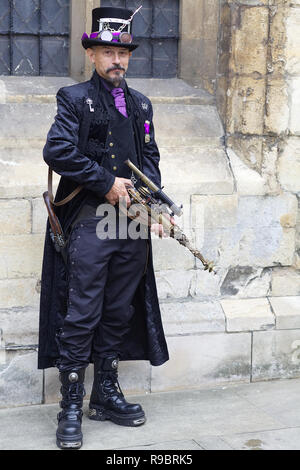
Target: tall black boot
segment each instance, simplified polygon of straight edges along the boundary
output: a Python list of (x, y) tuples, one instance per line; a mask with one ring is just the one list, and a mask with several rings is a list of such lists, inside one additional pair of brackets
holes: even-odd
[(85, 368), (77, 370), (72, 370), (65, 372), (61, 372), (59, 376), (62, 386), (60, 390), (63, 398), (60, 404), (62, 411), (58, 413), (57, 417), (58, 421), (58, 426), (56, 434), (57, 440), (57, 446), (62, 449), (79, 449), (82, 445), (83, 438), (81, 430), (83, 397), (85, 396), (84, 384)]
[(119, 384), (118, 379), (118, 357), (112, 355), (112, 357), (101, 359), (95, 359), (94, 366), (94, 379), (89, 408), (89, 418), (93, 420), (102, 421), (107, 419), (112, 421), (117, 424), (125, 426), (137, 426), (141, 425), (146, 421), (145, 414), (140, 404), (131, 404), (126, 401)]

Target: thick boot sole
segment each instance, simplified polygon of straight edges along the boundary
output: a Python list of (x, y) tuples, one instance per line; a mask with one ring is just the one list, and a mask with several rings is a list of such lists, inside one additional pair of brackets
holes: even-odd
[(77, 435), (79, 436), (73, 436), (71, 439), (70, 437), (66, 438), (65, 436), (61, 435), (58, 433), (56, 433), (56, 443), (58, 447), (59, 448), (63, 450), (69, 450), (76, 449), (74, 450), (80, 449), (83, 443), (83, 438), (82, 434)]
[(89, 407), (89, 411), (88, 415), (89, 419), (97, 421), (101, 421), (110, 420), (116, 424), (124, 426), (128, 426), (133, 427), (139, 426), (145, 423), (146, 419), (145, 415), (143, 411), (139, 413), (132, 414), (128, 414), (124, 415), (110, 410), (108, 410), (103, 407), (97, 407), (91, 404)]

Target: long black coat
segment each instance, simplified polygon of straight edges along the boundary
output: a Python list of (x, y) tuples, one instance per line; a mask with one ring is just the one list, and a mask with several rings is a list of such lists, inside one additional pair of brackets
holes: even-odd
[[(62, 200), (80, 184), (85, 187), (76, 197), (64, 206), (56, 207), (55, 211), (67, 236), (71, 229), (70, 225), (75, 219), (81, 207), (92, 192), (102, 198), (109, 190), (113, 182), (112, 176), (99, 164), (84, 154), (93, 115), (86, 100), (91, 99), (95, 102), (99, 93), (105, 93), (96, 71), (89, 81), (60, 89), (57, 95), (58, 108), (54, 123), (49, 131), (44, 151), (44, 160), (61, 177), (54, 202)], [(41, 283), (38, 368), (42, 369), (55, 366), (59, 357), (56, 336), (63, 323), (67, 308), (67, 268), (60, 253), (56, 253), (50, 237), (50, 225), (47, 219)], [(132, 304), (135, 309), (135, 313), (132, 319), (130, 332), (124, 344), (121, 360), (149, 360), (152, 365), (160, 365), (167, 361), (169, 357), (161, 319), (152, 260), (151, 240), (147, 271), (137, 290)], [(140, 166), (146, 175), (160, 186), (159, 152), (156, 146), (152, 121), (153, 113), (150, 100), (140, 93), (126, 86), (126, 98), (130, 101), (134, 115), (134, 131), (137, 154)], [(150, 143), (145, 143), (144, 120), (150, 120)]]

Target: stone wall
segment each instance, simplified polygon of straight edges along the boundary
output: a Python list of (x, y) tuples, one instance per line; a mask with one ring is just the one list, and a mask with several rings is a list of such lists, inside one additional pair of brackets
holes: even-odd
[[(218, 59), (217, 101), (220, 114), (225, 128), (227, 145), (231, 152), (235, 153), (246, 166), (254, 171), (264, 188), (260, 194), (265, 196), (288, 195), (297, 203), (300, 190), (299, 178), (300, 174), (299, 161), (300, 129), (296, 111), (299, 107), (300, 63), (299, 45), (300, 41), (300, 1), (290, 2), (285, 0), (221, 1)], [(289, 261), (281, 262), (282, 272), (291, 277), (291, 285), (299, 275), (299, 217), (295, 211), (293, 224), (295, 235), (291, 241), (294, 252)], [(282, 225), (285, 231), (290, 231), (292, 224), (286, 220)], [(281, 290), (283, 296), (287, 282)], [(279, 286), (277, 286), (276, 295), (280, 294)], [(248, 186), (248, 194), (254, 191)], [(257, 192), (255, 188), (253, 195)]]
[[(269, 193), (278, 193), (281, 189), (297, 193), (300, 187), (292, 181), (297, 179), (294, 169), (287, 174), (289, 166), (287, 162), (289, 154), (297, 155), (297, 137), (299, 133), (299, 122), (295, 112), (299, 102), (299, 21), (299, 2), (289, 2), (285, 0), (239, 1), (227, 1), (221, 0), (221, 9), (219, 40), (217, 103), (228, 138), (228, 145), (233, 148), (249, 167), (255, 170), (265, 178), (269, 188)], [(297, 158), (295, 158), (293, 167), (297, 168)]]

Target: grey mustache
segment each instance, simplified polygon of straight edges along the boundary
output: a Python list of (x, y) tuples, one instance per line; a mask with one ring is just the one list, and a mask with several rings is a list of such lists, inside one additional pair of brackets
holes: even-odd
[(108, 72), (116, 70), (124, 71), (126, 70), (122, 67), (112, 67), (108, 69), (107, 69), (106, 73), (108, 73)]

